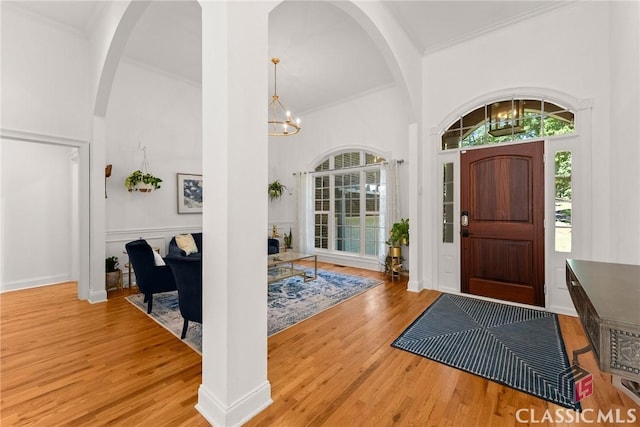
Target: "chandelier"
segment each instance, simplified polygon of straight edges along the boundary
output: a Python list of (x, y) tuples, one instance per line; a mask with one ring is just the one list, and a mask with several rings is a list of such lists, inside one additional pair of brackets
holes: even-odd
[(524, 125), (523, 121), (524, 115), (524, 108), (525, 100), (512, 99), (507, 101), (498, 102), (488, 105), (488, 111), (490, 120), (488, 133), (495, 137), (516, 134), (524, 132)]
[(272, 62), (274, 65), (274, 93), (271, 101), (269, 105), (269, 136), (289, 136), (297, 134), (301, 129), (300, 124), (300, 120), (298, 117), (294, 122), (291, 118), (291, 113), (284, 107), (277, 94), (277, 65), (280, 61), (279, 58), (272, 58)]

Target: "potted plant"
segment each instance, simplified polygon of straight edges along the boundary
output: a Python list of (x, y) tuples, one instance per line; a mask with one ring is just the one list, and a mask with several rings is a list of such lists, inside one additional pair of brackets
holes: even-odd
[(113, 256), (106, 258), (106, 263), (105, 267), (106, 277), (105, 287), (108, 289), (119, 286), (121, 275), (121, 270), (117, 268), (119, 261), (117, 257)]
[(290, 231), (288, 235), (287, 233), (284, 234), (284, 238), (285, 250), (289, 250), (292, 249), (292, 232), (290, 227)]
[(144, 173), (140, 170), (136, 170), (126, 177), (125, 182), (125, 186), (129, 192), (135, 191), (148, 192), (161, 188), (160, 184), (162, 180), (148, 172)]
[(277, 180), (268, 185), (268, 192), (270, 200), (270, 201), (274, 201), (273, 200), (281, 197), (286, 187)]
[(389, 238), (385, 243), (390, 246), (388, 254), (385, 260), (385, 273), (389, 274), (393, 277), (398, 277), (403, 266), (404, 257), (402, 256), (401, 245), (409, 245), (409, 219), (400, 219), (399, 222), (393, 224), (389, 234)]
[(392, 247), (398, 247), (401, 245), (409, 245), (409, 219), (400, 219), (400, 222), (394, 223), (390, 231), (389, 239), (385, 243)]

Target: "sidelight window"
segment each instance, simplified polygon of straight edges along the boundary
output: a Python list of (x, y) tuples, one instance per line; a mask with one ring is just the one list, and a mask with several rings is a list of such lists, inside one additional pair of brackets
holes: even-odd
[(443, 187), (442, 191), (443, 207), (442, 213), (443, 215), (443, 243), (453, 243), (454, 239), (454, 166), (453, 162), (443, 163)]
[(555, 223), (555, 250), (558, 252), (571, 252), (572, 242), (572, 186), (571, 163), (571, 151), (559, 151), (555, 153)]

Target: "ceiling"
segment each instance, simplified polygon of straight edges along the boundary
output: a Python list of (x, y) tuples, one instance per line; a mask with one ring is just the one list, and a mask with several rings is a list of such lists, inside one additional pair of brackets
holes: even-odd
[[(285, 1), (271, 12), (269, 24), (269, 54), (280, 58), (281, 62), (278, 66), (278, 92), (284, 104), (296, 114), (325, 106), (378, 88), (393, 85), (393, 78), (373, 40), (355, 20), (331, 3), (320, 1)], [(566, 3), (562, 1), (445, 1), (382, 1), (383, 5), (404, 30), (418, 52), (429, 53), (493, 30), (516, 23), (530, 16), (542, 13)], [(196, 1), (152, 1), (139, 21), (126, 46), (125, 55), (132, 60), (196, 83), (201, 82), (201, 28), (200, 7)], [(105, 1), (2, 1), (30, 14), (36, 15), (86, 36), (106, 6)], [(269, 68), (271, 86), (273, 81), (271, 59), (265, 57), (265, 66)]]

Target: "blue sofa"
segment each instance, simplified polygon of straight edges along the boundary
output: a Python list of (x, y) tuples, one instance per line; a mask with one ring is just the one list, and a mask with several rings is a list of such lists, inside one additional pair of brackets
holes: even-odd
[(279, 240), (271, 238), (268, 238), (268, 243), (267, 247), (268, 251), (268, 255), (279, 253), (279, 244), (280, 246)]
[(167, 257), (185, 257), (197, 259), (202, 259), (202, 233), (200, 232), (198, 233), (190, 233), (193, 237), (195, 243), (198, 249), (198, 252), (187, 255), (183, 250), (179, 248), (175, 240), (175, 236), (170, 240), (168, 250)]
[[(198, 252), (187, 255), (183, 250), (179, 248), (175, 240), (175, 236), (170, 240), (168, 250), (167, 257), (185, 257), (190, 258), (201, 259), (202, 255), (202, 232), (198, 233), (190, 233), (193, 237), (195, 243), (198, 249)], [(272, 254), (279, 253), (280, 243), (278, 239), (268, 238), (267, 243), (267, 252), (269, 255)]]

